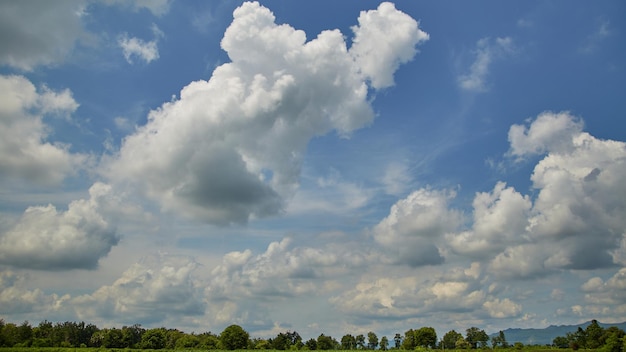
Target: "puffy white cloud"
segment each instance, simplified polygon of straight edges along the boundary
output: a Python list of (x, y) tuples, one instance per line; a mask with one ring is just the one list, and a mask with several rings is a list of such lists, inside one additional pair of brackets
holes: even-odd
[(538, 192), (528, 216), (528, 221), (522, 243), (513, 244), (493, 259), (492, 269), (504, 276), (518, 275), (527, 276), (545, 273), (558, 269), (593, 269), (611, 266), (615, 261), (619, 262), (620, 242), (626, 229), (626, 221), (623, 216), (626, 209), (626, 143), (612, 140), (600, 140), (582, 131), (582, 120), (565, 113), (542, 113), (528, 127), (515, 125), (510, 129), (511, 154), (519, 156), (537, 153), (546, 153), (545, 157), (536, 164), (531, 179), (534, 187)]
[(581, 285), (581, 290), (585, 293), (584, 298), (585, 304), (577, 307), (577, 310), (583, 315), (590, 316), (592, 315), (604, 320), (614, 320), (616, 315), (626, 313), (626, 268), (621, 268), (611, 277), (605, 280), (599, 277), (593, 277)]
[(66, 211), (58, 211), (55, 206), (50, 204), (46, 206), (33, 206), (26, 209), (16, 224), (0, 234), (0, 263), (17, 267), (50, 270), (81, 268), (93, 269), (97, 267), (99, 259), (108, 254), (111, 248), (118, 243), (119, 239), (114, 224), (102, 214), (117, 212), (122, 212), (126, 209), (111, 193), (111, 186), (99, 183), (95, 183), (89, 190), (90, 198), (78, 200), (71, 202)]
[(44, 115), (49, 114), (61, 116), (67, 116), (76, 110), (78, 105), (74, 100), (70, 91), (66, 89), (60, 92), (55, 92), (44, 86), (39, 93), (29, 80), (22, 76), (0, 76), (0, 89), (3, 93), (0, 99), (0, 174), (5, 181), (17, 184), (28, 182), (35, 185), (54, 186), (62, 182), (65, 177), (72, 174), (86, 160), (86, 156), (78, 154), (72, 154), (69, 150), (69, 146), (59, 143), (51, 143), (46, 141), (48, 130), (43, 120)]
[(54, 2), (10, 1), (4, 1), (0, 3), (0, 63), (15, 68), (28, 71), (39, 65), (52, 65), (62, 62), (71, 52), (74, 47), (75, 42), (85, 34), (82, 27), (81, 16), (86, 3), (82, 0), (63, 0)]
[[(369, 12), (368, 16), (378, 18), (364, 24), (367, 29), (354, 28), (362, 45), (385, 47), (384, 60), (373, 63), (364, 49), (359, 49), (358, 61), (348, 50), (342, 34), (336, 30), (323, 32), (307, 43), (305, 33), (286, 25), (276, 25), (273, 13), (256, 3), (245, 3), (234, 11), (234, 18), (224, 35), (221, 45), (233, 62), (216, 67), (210, 80), (193, 82), (181, 90), (180, 99), (164, 104), (161, 108), (150, 113), (147, 124), (125, 139), (119, 154), (109, 164), (106, 173), (114, 181), (133, 183), (148, 196), (160, 202), (162, 208), (215, 224), (243, 223), (251, 218), (278, 214), (298, 186), (302, 154), (310, 139), (334, 130), (345, 137), (352, 131), (370, 123), (374, 117), (367, 95), (368, 89), (361, 64), (368, 63), (366, 74), (379, 85), (381, 80), (388, 84), (387, 76), (397, 68), (398, 64), (411, 58), (418, 39), (406, 37), (408, 33), (391, 30), (398, 20), (403, 26), (413, 20), (388, 5), (382, 6), (382, 13)], [(412, 30), (407, 36), (418, 35), (418, 31)]]
[(387, 273), (383, 276), (377, 275), (366, 275), (351, 289), (344, 290), (340, 295), (331, 298), (330, 302), (343, 312), (354, 317), (383, 317), (391, 319), (404, 319), (409, 317), (426, 316), (434, 312), (447, 312), (448, 314), (469, 313), (482, 310), (483, 303), (487, 297), (478, 280), (461, 268), (453, 268), (442, 274), (395, 276)]
[(392, 86), (394, 82), (393, 75), (400, 64), (410, 61), (416, 53), (416, 45), (429, 39), (429, 35), (418, 28), (418, 23), (411, 17), (397, 10), (393, 3), (382, 2), (376, 10), (362, 11), (358, 19), (359, 25), (351, 28), (355, 34), (350, 52), (359, 67), (362, 74), (370, 80), (373, 87), (378, 89)]
[(195, 277), (199, 264), (194, 260), (188, 257), (163, 254), (145, 257), (139, 262), (134, 264), (127, 270), (111, 286), (103, 286), (91, 294), (74, 297), (71, 302), (75, 308), (78, 318), (92, 321), (103, 318), (114, 321), (157, 323), (161, 322), (171, 316), (183, 315), (190, 316), (203, 315), (206, 307), (202, 293), (202, 288)]
[(505, 298), (501, 300), (496, 298), (496, 299), (485, 301), (482, 306), (486, 309), (490, 317), (495, 318), (505, 318), (516, 317), (520, 315), (522, 311), (522, 306), (519, 304), (514, 302), (508, 298)]
[(10, 271), (0, 271), (0, 315), (9, 316), (14, 314), (19, 315), (29, 314), (28, 313), (49, 311), (60, 305), (70, 297), (67, 295), (60, 297), (57, 294), (47, 295), (40, 289), (36, 288), (32, 290), (27, 289), (25, 285), (27, 278), (23, 275)]
[(159, 53), (156, 39), (147, 42), (139, 38), (133, 37), (129, 38), (127, 34), (123, 34), (118, 40), (118, 45), (122, 48), (124, 56), (128, 63), (133, 63), (132, 58), (136, 57), (147, 63), (149, 63), (159, 58)]
[(586, 292), (585, 297), (586, 302), (595, 304), (612, 305), (622, 305), (626, 304), (626, 268), (622, 268), (607, 280), (603, 280), (599, 277), (594, 277), (585, 282), (581, 287), (582, 292)]
[(211, 299), (216, 300), (255, 297), (261, 301), (273, 297), (289, 297), (310, 294), (319, 290), (327, 280), (331, 280), (349, 271), (350, 268), (358, 267), (368, 262), (367, 254), (358, 250), (343, 248), (343, 246), (303, 247), (292, 248), (292, 241), (289, 237), (277, 242), (271, 242), (264, 253), (254, 256), (250, 250), (239, 252), (232, 252), (225, 255), (221, 264), (214, 268), (211, 273), (211, 283), (207, 289), (207, 294)]
[(415, 266), (442, 263), (444, 259), (440, 250), (437, 246), (445, 234), (457, 230), (462, 221), (462, 214), (448, 207), (449, 201), (457, 195), (452, 191), (438, 191), (423, 188), (412, 193), (392, 206), (389, 215), (372, 229), (374, 239), (388, 251), (397, 263)]
[[(205, 293), (208, 304), (207, 314), (216, 324), (225, 326), (234, 322), (252, 324), (259, 330), (268, 330), (284, 317), (286, 312), (280, 308), (288, 304), (294, 309), (305, 302), (315, 301), (319, 304), (324, 302), (327, 295), (345, 287), (346, 282), (359, 273), (370, 263), (379, 261), (376, 255), (359, 248), (357, 243), (346, 243), (342, 244), (335, 242), (319, 246), (296, 246), (292, 238), (285, 238), (280, 241), (270, 243), (265, 252), (256, 255), (250, 250), (231, 252), (223, 256), (222, 263), (213, 269), (208, 278)], [(289, 314), (291, 322), (302, 320)]]
[(505, 248), (516, 243), (525, 242), (525, 234), (529, 215), (532, 204), (528, 196), (523, 196), (511, 187), (507, 187), (505, 183), (499, 181), (491, 192), (485, 192), (477, 193), (473, 201), (473, 219), (472, 230), (456, 234), (449, 234), (447, 238), (451, 247), (455, 252), (472, 256), (484, 257), (489, 254), (499, 253)]
[(511, 54), (514, 50), (513, 41), (509, 36), (504, 38), (497, 38), (493, 40), (486, 38), (481, 39), (477, 42), (475, 51), (476, 57), (470, 68), (469, 73), (462, 75), (458, 78), (458, 83), (461, 88), (465, 90), (481, 92), (487, 90), (486, 82), (485, 81), (489, 72), (490, 67), (494, 60)]
[(564, 152), (572, 148), (573, 137), (580, 134), (583, 128), (583, 121), (566, 112), (555, 113), (551, 112), (543, 112), (536, 117), (529, 126), (523, 125), (514, 125), (509, 129), (508, 138), (510, 145), (510, 149), (509, 153), (514, 156), (521, 157), (526, 155), (541, 154), (548, 152)]

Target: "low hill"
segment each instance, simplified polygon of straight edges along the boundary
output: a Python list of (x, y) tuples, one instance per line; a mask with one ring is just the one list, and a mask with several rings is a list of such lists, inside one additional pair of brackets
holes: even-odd
[[(552, 344), (553, 339), (558, 336), (564, 336), (569, 332), (575, 332), (580, 327), (584, 329), (592, 322), (590, 321), (576, 325), (561, 325), (557, 326), (553, 325), (542, 329), (529, 328), (525, 329), (517, 328), (512, 328), (503, 330), (507, 341), (510, 345), (516, 342), (521, 342), (527, 345), (541, 345)], [(603, 328), (614, 326), (626, 331), (626, 322), (613, 324), (598, 323)], [(496, 336), (498, 334), (496, 333), (490, 335), (490, 337)]]

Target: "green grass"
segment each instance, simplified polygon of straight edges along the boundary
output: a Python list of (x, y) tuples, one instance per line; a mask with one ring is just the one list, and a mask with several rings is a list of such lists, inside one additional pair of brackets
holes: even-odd
[[(132, 351), (155, 352), (183, 352), (187, 351), (192, 352), (200, 351), (223, 352), (232, 352), (234, 351), (195, 349), (174, 349), (146, 350), (95, 348), (53, 347), (0, 347), (0, 352), (127, 352)], [(508, 349), (500, 349), (494, 350), (490, 349), (464, 350), (446, 350), (446, 352), (471, 352), (473, 351), (480, 352), (490, 351), (497, 352), (573, 352), (573, 349), (560, 349), (545, 347), (537, 347), (527, 346), (520, 350), (512, 348)], [(290, 352), (288, 351), (264, 350), (242, 350), (234, 352)], [(579, 350), (582, 352), (593, 352), (599, 350), (589, 350)], [(339, 350), (337, 351), (325, 351), (328, 352), (347, 352), (343, 350)], [(430, 350), (434, 352), (442, 350)], [(397, 350), (400, 352), (404, 352), (404, 350)], [(392, 350), (391, 352), (395, 352), (396, 350)]]

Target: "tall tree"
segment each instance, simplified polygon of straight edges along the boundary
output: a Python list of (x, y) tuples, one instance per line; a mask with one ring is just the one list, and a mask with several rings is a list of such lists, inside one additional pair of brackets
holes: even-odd
[(369, 332), (368, 333), (368, 348), (372, 350), (376, 349), (377, 348), (379, 343), (377, 335), (373, 332), (371, 331)]
[(355, 337), (355, 339), (356, 345), (358, 349), (364, 349), (365, 347), (365, 338), (363, 334), (360, 334)]
[(396, 349), (400, 349), (400, 348), (402, 344), (402, 338), (401, 334), (397, 333), (396, 333), (394, 337), (394, 341), (395, 347)]
[(499, 346), (503, 348), (507, 348), (508, 346), (504, 332), (501, 329), (498, 334), (498, 335), (492, 337), (491, 341), (492, 343), (492, 347), (495, 348)]
[(472, 327), (466, 330), (466, 340), (475, 350), (479, 345), (484, 348), (487, 344), (487, 341), (489, 341), (489, 337), (484, 330), (482, 330), (476, 327)]
[(446, 333), (443, 337), (442, 342), (444, 348), (447, 349), (454, 349), (456, 348), (456, 344), (458, 340), (463, 338), (462, 334), (455, 331), (456, 330), (451, 330)]
[(404, 340), (403, 338), (402, 348), (406, 350), (414, 350), (417, 345), (416, 343), (415, 336), (415, 331), (412, 329), (410, 329), (405, 332)]
[(385, 336), (383, 336), (380, 341), (380, 348), (382, 351), (386, 351), (388, 348), (389, 342), (387, 337)]
[[(166, 347), (167, 337), (167, 332), (165, 328), (155, 328), (146, 330), (142, 336), (141, 345), (142, 349), (162, 349)], [(120, 340), (121, 338), (121, 330), (120, 332)]]
[(414, 336), (416, 346), (436, 348), (437, 342), (437, 335), (435, 329), (431, 327), (423, 327), (414, 331)]
[(599, 348), (602, 344), (601, 339), (604, 333), (604, 329), (599, 325), (598, 321), (594, 319), (585, 329), (586, 341), (586, 345), (583, 347), (590, 349), (595, 349)]
[(317, 339), (317, 349), (320, 350), (329, 350), (333, 349), (335, 345), (331, 336), (327, 336), (322, 333)]
[(345, 334), (341, 339), (341, 348), (344, 350), (351, 350), (355, 349), (357, 345), (356, 342), (356, 338), (350, 334)]
[(308, 340), (307, 340), (305, 344), (308, 350), (316, 350), (317, 348), (317, 340), (312, 338)]
[(220, 335), (220, 341), (223, 348), (227, 350), (244, 349), (248, 346), (249, 335), (240, 325), (233, 324), (224, 329), (224, 330)]

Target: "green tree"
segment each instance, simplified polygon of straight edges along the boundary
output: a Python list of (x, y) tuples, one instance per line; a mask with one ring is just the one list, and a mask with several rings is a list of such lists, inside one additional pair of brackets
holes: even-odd
[(320, 350), (330, 350), (334, 348), (334, 345), (333, 340), (331, 336), (327, 336), (322, 333), (317, 339), (317, 349)]
[(554, 338), (553, 341), (552, 345), (559, 348), (566, 348), (569, 346), (569, 342), (567, 338), (563, 336), (558, 336)]
[(53, 324), (47, 320), (43, 320), (37, 327), (33, 328), (33, 342), (32, 347), (52, 347)]
[(153, 329), (149, 329), (144, 332), (142, 336), (141, 345), (142, 349), (162, 349), (166, 347), (167, 337), (167, 332), (165, 328), (155, 328)]
[(499, 346), (503, 348), (508, 348), (508, 343), (505, 336), (504, 332), (500, 330), (498, 334), (498, 335), (492, 337), (492, 340), (491, 338), (493, 348), (497, 348)]
[(373, 332), (371, 331), (369, 332), (368, 333), (368, 348), (372, 350), (376, 349), (377, 348), (379, 343), (377, 335)]
[(380, 341), (380, 348), (382, 351), (386, 351), (388, 348), (389, 342), (387, 337), (385, 336), (383, 336)]
[(602, 344), (601, 339), (604, 333), (604, 330), (598, 323), (595, 319), (586, 327), (585, 331), (586, 341), (585, 348), (591, 349), (595, 349), (599, 348)]
[(198, 337), (199, 336), (197, 336), (193, 334), (186, 334), (180, 338), (176, 341), (175, 349), (196, 349), (198, 346), (200, 341)]
[(102, 338), (101, 342), (101, 346), (107, 348), (123, 348), (122, 338), (123, 336), (121, 330), (116, 328), (112, 328), (110, 329), (104, 329)]
[(463, 339), (463, 338), (462, 334), (455, 331), (456, 330), (451, 330), (446, 333), (443, 337), (442, 342), (444, 349), (454, 349), (456, 348), (456, 344), (459, 339)]
[(344, 350), (351, 350), (355, 349), (357, 345), (356, 340), (356, 338), (350, 334), (345, 334), (341, 339), (341, 348)]
[(394, 341), (395, 347), (396, 349), (400, 349), (400, 348), (402, 344), (402, 338), (401, 334), (397, 333), (396, 333), (394, 337)]
[(233, 324), (224, 329), (224, 330), (220, 335), (220, 340), (223, 348), (227, 350), (244, 349), (248, 346), (249, 334), (241, 326)]
[(165, 348), (168, 349), (174, 349), (176, 345), (177, 340), (181, 338), (185, 335), (185, 333), (176, 329), (168, 329), (165, 331), (166, 337)]
[(456, 341), (455, 345), (455, 349), (469, 349), (471, 348), (471, 344), (464, 338), (462, 336)]
[(365, 347), (365, 338), (363, 334), (360, 334), (355, 337), (355, 339), (356, 345), (358, 349), (364, 349)]
[(601, 338), (600, 337), (601, 346), (603, 346), (599, 349), (603, 352), (622, 352), (622, 342), (626, 343), (626, 333), (622, 330), (614, 326), (612, 326), (605, 329)]
[(476, 327), (472, 327), (466, 330), (466, 340), (475, 350), (480, 344), (480, 347), (484, 347), (487, 345), (487, 341), (489, 341), (489, 337), (484, 330), (482, 330)]
[(306, 341), (305, 345), (309, 350), (316, 350), (317, 348), (317, 340), (316, 340), (312, 338)]
[(28, 321), (24, 321), (18, 328), (17, 326), (17, 342), (20, 346), (24, 347), (28, 347), (31, 345), (32, 341), (33, 331), (32, 333), (32, 328)]
[(142, 336), (145, 331), (139, 324), (136, 324), (131, 326), (123, 326), (121, 330), (122, 330), (122, 340), (124, 348), (136, 348), (140, 347), (141, 339), (142, 341)]
[(436, 348), (437, 342), (437, 335), (435, 329), (431, 327), (423, 327), (414, 331), (414, 336), (416, 346)]
[(197, 334), (199, 341), (198, 347), (201, 349), (206, 349), (213, 350), (222, 348), (220, 340), (218, 336), (210, 332), (206, 332), (198, 335)]
[(402, 348), (406, 350), (414, 350), (417, 345), (416, 342), (415, 337), (415, 333), (413, 329), (410, 329), (405, 332), (404, 340), (403, 338)]

